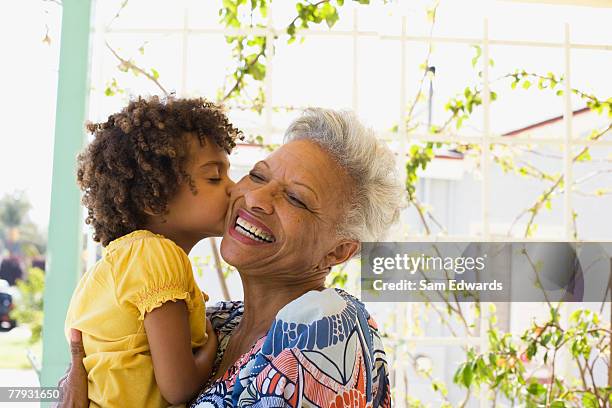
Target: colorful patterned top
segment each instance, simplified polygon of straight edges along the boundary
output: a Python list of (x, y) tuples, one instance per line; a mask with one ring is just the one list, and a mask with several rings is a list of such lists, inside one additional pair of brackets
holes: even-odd
[[(328, 289), (321, 291), (310, 291), (281, 309), (267, 334), (262, 338), (215, 382), (206, 386), (191, 404), (191, 408), (262, 407), (360, 407), (387, 408), (391, 406), (388, 370), (385, 354), (376, 324), (360, 301), (341, 289)], [(221, 302), (207, 310), (208, 315), (219, 338), (219, 349), (215, 364), (218, 367), (233, 331), (240, 321), (244, 311), (242, 302)]]

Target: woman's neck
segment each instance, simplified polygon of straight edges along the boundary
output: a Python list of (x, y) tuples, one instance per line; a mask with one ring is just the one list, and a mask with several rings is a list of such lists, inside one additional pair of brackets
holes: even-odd
[(255, 278), (242, 276), (242, 280), (244, 291), (244, 314), (241, 321), (240, 329), (250, 333), (254, 333), (254, 337), (258, 338), (266, 334), (277, 314), (284, 306), (311, 290), (324, 290), (324, 280), (310, 282), (299, 285), (287, 285), (287, 282), (262, 282), (261, 276)]

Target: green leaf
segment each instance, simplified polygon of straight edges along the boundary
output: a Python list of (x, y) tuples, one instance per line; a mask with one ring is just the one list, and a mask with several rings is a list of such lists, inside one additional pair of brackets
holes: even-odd
[(599, 404), (595, 395), (590, 392), (584, 392), (582, 398), (582, 403), (584, 408), (595, 408), (599, 407)]
[(546, 388), (541, 384), (536, 382), (532, 382), (527, 388), (528, 393), (538, 396), (537, 395), (543, 394), (546, 392)]
[(476, 53), (476, 55), (472, 58), (471, 63), (472, 63), (472, 67), (475, 67), (478, 61), (482, 54), (482, 50), (480, 46), (476, 45), (471, 46), (475, 49)]
[(580, 155), (576, 157), (576, 161), (579, 162), (590, 161), (592, 158), (588, 149), (585, 149)]
[(262, 17), (266, 18), (268, 15), (268, 7), (266, 1), (267, 0), (260, 0), (260, 4), (259, 9), (262, 16)]
[(338, 13), (336, 8), (329, 3), (324, 3), (321, 7), (319, 13), (321, 17), (325, 20), (329, 28), (332, 28), (334, 24), (338, 21), (339, 17)]
[(287, 33), (292, 37), (294, 37), (296, 32), (296, 27), (294, 23), (291, 23), (287, 28)]
[(552, 210), (552, 206), (551, 201), (552, 200), (548, 199), (545, 201), (545, 205), (546, 209), (551, 210)]
[(523, 89), (529, 89), (531, 85), (531, 82), (527, 80), (525, 80), (522, 85)]
[(533, 359), (533, 358), (537, 351), (537, 348), (535, 342), (531, 342), (528, 347), (527, 350), (527, 356), (529, 359), (529, 360)]
[(151, 68), (151, 71), (153, 78), (157, 80), (159, 78), (159, 74), (157, 70), (153, 68)]
[(462, 384), (467, 388), (469, 388), (472, 382), (473, 378), (473, 370), (471, 364), (466, 364), (466, 365), (463, 370), (462, 377)]
[(435, 8), (431, 8), (426, 11), (426, 15), (428, 23), (429, 22), (435, 22), (436, 10)]
[(266, 74), (266, 66), (257, 61), (254, 64), (250, 66), (249, 70), (249, 74), (256, 80), (260, 81), (264, 79)]

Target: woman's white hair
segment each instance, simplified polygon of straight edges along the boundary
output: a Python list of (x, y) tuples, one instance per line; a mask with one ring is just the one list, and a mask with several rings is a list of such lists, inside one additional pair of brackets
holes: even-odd
[(338, 232), (340, 237), (365, 241), (377, 241), (383, 239), (390, 226), (398, 220), (400, 210), (405, 206), (405, 191), (398, 177), (394, 155), (386, 145), (377, 139), (373, 130), (365, 127), (352, 111), (340, 111), (318, 108), (309, 108), (298, 118), (291, 123), (286, 132), (284, 139), (285, 143), (296, 140), (309, 140), (317, 144), (329, 153), (347, 173), (353, 181), (352, 197), (345, 198), (345, 202), (349, 203), (345, 219), (339, 223)]

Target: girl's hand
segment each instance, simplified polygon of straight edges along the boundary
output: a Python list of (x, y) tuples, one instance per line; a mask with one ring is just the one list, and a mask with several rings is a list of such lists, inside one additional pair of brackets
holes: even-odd
[(200, 348), (196, 351), (195, 355), (196, 367), (197, 365), (199, 370), (207, 379), (211, 375), (216, 358), (218, 345), (218, 340), (215, 332), (209, 319), (206, 319), (206, 332), (208, 336), (207, 342)]

